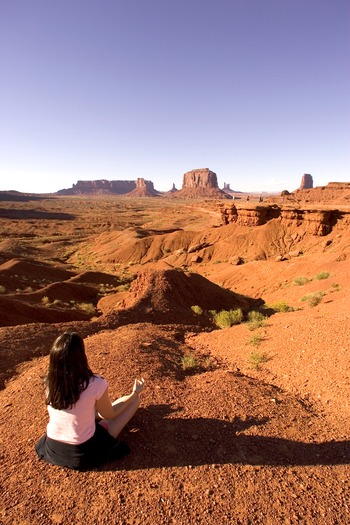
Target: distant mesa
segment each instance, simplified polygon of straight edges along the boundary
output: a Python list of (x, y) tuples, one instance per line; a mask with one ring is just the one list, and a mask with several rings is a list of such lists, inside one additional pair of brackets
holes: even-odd
[(84, 181), (80, 180), (75, 184), (73, 184), (72, 188), (59, 190), (56, 194), (67, 195), (95, 194), (121, 194), (121, 195), (129, 193), (134, 190), (137, 186), (135, 181), (128, 181), (124, 180), (112, 181), (102, 179), (100, 180), (88, 181)]
[(136, 181), (136, 188), (134, 189), (130, 192), (126, 194), (126, 196), (137, 197), (157, 197), (161, 195), (160, 192), (156, 191), (154, 188), (153, 182), (149, 181), (146, 181), (146, 180), (142, 178), (138, 178)]
[(299, 190), (309, 189), (312, 189), (313, 187), (313, 179), (311, 175), (312, 174), (303, 174)]
[(104, 195), (113, 194), (134, 197), (156, 197), (160, 196), (167, 197), (198, 198), (221, 199), (228, 199), (233, 198), (229, 191), (224, 192), (218, 188), (217, 174), (207, 168), (202, 169), (194, 169), (184, 174), (182, 189), (178, 191), (174, 183), (171, 190), (167, 192), (159, 192), (154, 187), (153, 182), (140, 178), (135, 181), (118, 180), (110, 181), (104, 179), (91, 181), (84, 181), (80, 180), (70, 188), (59, 190), (56, 194), (63, 195)]
[(203, 168), (201, 169), (195, 169), (185, 173), (183, 176), (183, 182), (182, 189), (174, 194), (175, 197), (188, 198), (199, 198), (228, 199), (233, 197), (218, 188), (217, 174), (207, 168)]

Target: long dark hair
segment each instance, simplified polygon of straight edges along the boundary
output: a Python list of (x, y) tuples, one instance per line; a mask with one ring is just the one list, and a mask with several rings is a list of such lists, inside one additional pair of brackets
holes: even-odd
[(57, 409), (65, 409), (72, 408), (79, 398), (81, 393), (86, 389), (93, 374), (89, 367), (85, 351), (84, 342), (80, 335), (74, 332), (65, 332), (55, 340), (50, 351), (48, 374), (45, 379), (45, 383), (47, 391), (46, 403)]

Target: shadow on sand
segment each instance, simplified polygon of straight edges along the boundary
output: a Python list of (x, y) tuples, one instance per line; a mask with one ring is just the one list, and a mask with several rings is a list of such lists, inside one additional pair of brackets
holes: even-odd
[(28, 210), (12, 209), (0, 208), (0, 218), (3, 218), (15, 220), (34, 220), (32, 219), (40, 220), (72, 220), (76, 217), (73, 215), (68, 213), (58, 212), (49, 212), (37, 210)]
[(140, 410), (132, 423), (121, 438), (126, 440), (131, 447), (132, 453), (123, 459), (104, 466), (100, 470), (113, 470), (117, 469), (130, 470), (169, 467), (195, 466), (217, 464), (232, 464), (270, 466), (300, 466), (323, 465), (338, 465), (350, 463), (350, 441), (333, 441), (318, 443), (307, 443), (283, 438), (258, 435), (245, 435), (244, 432), (250, 428), (262, 426), (268, 422), (268, 418), (246, 418), (244, 421), (236, 417), (233, 421), (228, 421), (211, 418), (166, 418), (170, 413), (180, 411), (167, 405), (156, 405)]

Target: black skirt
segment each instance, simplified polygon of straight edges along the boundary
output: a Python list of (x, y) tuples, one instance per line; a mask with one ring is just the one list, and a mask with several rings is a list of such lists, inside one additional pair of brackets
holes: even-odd
[(97, 467), (109, 461), (122, 457), (131, 451), (125, 442), (120, 441), (109, 434), (105, 428), (97, 423), (94, 435), (84, 443), (76, 445), (64, 443), (49, 438), (45, 433), (36, 444), (35, 449), (40, 459), (44, 459), (48, 463), (77, 470), (86, 470)]

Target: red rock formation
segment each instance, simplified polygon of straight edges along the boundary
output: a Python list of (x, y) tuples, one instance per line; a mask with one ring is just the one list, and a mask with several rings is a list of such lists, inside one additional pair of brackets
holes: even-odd
[(182, 189), (173, 196), (177, 197), (188, 198), (216, 198), (223, 199), (230, 198), (232, 197), (219, 189), (216, 174), (207, 168), (199, 169), (192, 170), (184, 174)]
[(60, 190), (56, 193), (64, 195), (96, 194), (125, 194), (130, 192), (137, 187), (135, 181), (110, 181), (102, 179), (101, 180), (89, 181), (84, 181), (80, 180), (75, 184), (73, 184), (72, 188)]
[(295, 229), (299, 232), (306, 233), (313, 235), (322, 236), (329, 234), (335, 225), (340, 230), (348, 228), (350, 223), (350, 211), (346, 210), (330, 209), (315, 209), (311, 208), (305, 209), (291, 207), (285, 208), (280, 208), (276, 206), (251, 206), (247, 207), (231, 205), (232, 206), (222, 206), (221, 213), (223, 224), (235, 223), (242, 226), (259, 226), (264, 224), (273, 219), (278, 219), (288, 228)]
[(349, 204), (350, 200), (350, 182), (331, 182), (326, 186), (322, 186), (310, 189), (297, 190), (292, 194), (294, 201), (301, 205), (308, 204), (324, 204), (328, 205), (330, 204), (334, 205)]
[(312, 189), (313, 187), (313, 179), (311, 175), (309, 174), (304, 174), (302, 178), (300, 188), (298, 188), (302, 190), (307, 189)]
[(129, 193), (128, 192), (127, 196), (146, 197), (155, 197), (159, 196), (159, 194), (154, 188), (153, 183), (142, 178), (138, 178), (136, 182), (136, 188)]

